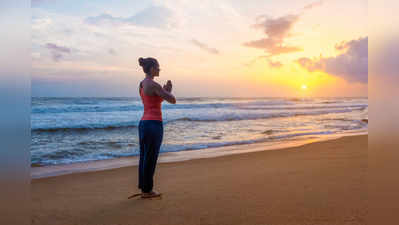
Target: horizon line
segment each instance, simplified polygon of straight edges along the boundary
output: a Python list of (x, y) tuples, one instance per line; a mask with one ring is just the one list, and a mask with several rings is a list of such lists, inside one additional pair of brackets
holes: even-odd
[[(368, 98), (368, 96), (310, 96), (306, 97), (288, 96), (259, 96), (239, 97), (218, 96), (198, 96), (178, 97), (176, 96), (177, 99), (182, 98), (238, 98), (288, 98), (296, 98), (300, 99), (309, 98)], [(141, 96), (31, 96), (31, 98), (138, 98)]]

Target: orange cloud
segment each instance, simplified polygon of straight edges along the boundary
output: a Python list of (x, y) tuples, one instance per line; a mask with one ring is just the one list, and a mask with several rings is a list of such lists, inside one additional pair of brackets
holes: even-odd
[(244, 43), (244, 46), (257, 48), (265, 50), (271, 56), (295, 52), (302, 51), (302, 48), (294, 46), (288, 46), (284, 44), (285, 39), (290, 35), (290, 31), (295, 23), (299, 20), (299, 15), (289, 15), (281, 17), (275, 19), (273, 18), (268, 18), (265, 16), (258, 17), (261, 21), (254, 25), (255, 28), (263, 29), (267, 37), (265, 38)]

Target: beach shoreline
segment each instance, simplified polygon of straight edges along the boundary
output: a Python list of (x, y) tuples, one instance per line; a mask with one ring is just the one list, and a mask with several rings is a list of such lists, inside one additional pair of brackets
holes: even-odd
[[(319, 136), (302, 140), (297, 140), (286, 142), (279, 142), (275, 143), (271, 142), (262, 142), (258, 143), (234, 145), (217, 147), (210, 147), (205, 149), (191, 150), (172, 152), (162, 152), (159, 156), (158, 163), (163, 163), (178, 162), (196, 159), (220, 157), (235, 154), (243, 154), (251, 152), (279, 150), (283, 150), (287, 148), (297, 147), (317, 142), (322, 142), (337, 139), (348, 136), (354, 136), (367, 135), (367, 133), (354, 133), (352, 134), (348, 133), (344, 134), (323, 136)], [(38, 179), (47, 177), (60, 176), (68, 174), (90, 172), (106, 170), (132, 166), (138, 166), (139, 156), (130, 156), (128, 157), (124, 157), (118, 158), (66, 164), (57, 165), (37, 166), (31, 167), (31, 179)]]

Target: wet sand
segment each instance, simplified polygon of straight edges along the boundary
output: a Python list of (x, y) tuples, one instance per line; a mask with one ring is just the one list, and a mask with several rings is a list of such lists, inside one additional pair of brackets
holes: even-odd
[(157, 166), (154, 189), (163, 193), (162, 199), (127, 199), (128, 196), (139, 191), (137, 187), (137, 166), (126, 167), (101, 171), (71, 174), (32, 180), (31, 190), (32, 204), (32, 224), (104, 225), (165, 224), (210, 224), (225, 225), (243, 224), (247, 225), (258, 224), (273, 225), (314, 224), (318, 225), (331, 224), (364, 224), (367, 213), (367, 196), (366, 173), (368, 165), (368, 135), (348, 137), (296, 147), (271, 151), (255, 152), (169, 163), (162, 163)]

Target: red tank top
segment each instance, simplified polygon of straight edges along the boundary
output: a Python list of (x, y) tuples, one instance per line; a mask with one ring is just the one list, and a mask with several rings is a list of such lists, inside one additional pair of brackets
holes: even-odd
[(161, 97), (157, 96), (149, 96), (144, 93), (141, 82), (140, 85), (140, 94), (144, 107), (144, 113), (141, 119), (142, 120), (157, 120), (162, 121), (161, 102), (162, 104), (163, 99)]

